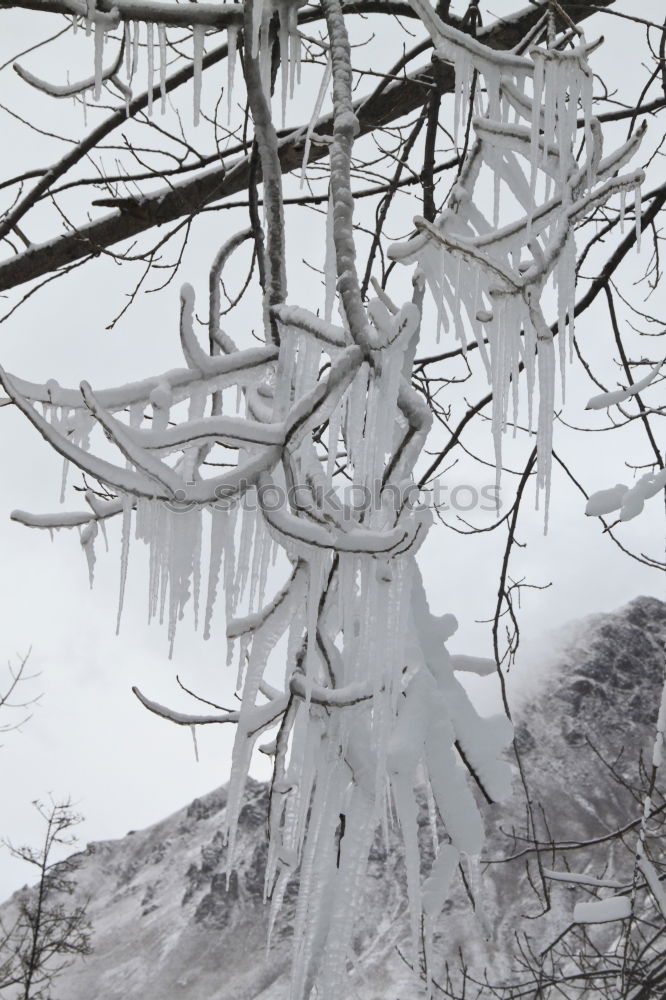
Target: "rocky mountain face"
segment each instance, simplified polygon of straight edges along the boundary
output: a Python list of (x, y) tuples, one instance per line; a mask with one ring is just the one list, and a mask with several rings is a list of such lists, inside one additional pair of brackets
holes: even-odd
[[(92, 844), (78, 858), (76, 899), (87, 900), (94, 930), (92, 955), (77, 959), (57, 982), (54, 998), (73, 1000), (287, 1000), (290, 932), (296, 896), (295, 886), (288, 892), (267, 952), (268, 907), (263, 900), (266, 835), (267, 787), (251, 780), (239, 825), (238, 870), (227, 880), (224, 873), (225, 849), (219, 829), (227, 801), (225, 789), (216, 790), (152, 827), (119, 840)], [(531, 806), (532, 834), (546, 845), (552, 840), (572, 842), (601, 838), (640, 817), (641, 804), (631, 794), (639, 779), (640, 749), (651, 748), (663, 676), (666, 635), (666, 603), (640, 597), (616, 613), (593, 616), (571, 627), (562, 654), (516, 713), (517, 743)], [(519, 779), (511, 802), (487, 809), (488, 838), (483, 863), (468, 869), (447, 903), (435, 931), (436, 981), (445, 990), (461, 983), (461, 960), (473, 978), (506, 983), (518, 976), (517, 941), (543, 949), (571, 924), (574, 902), (588, 898), (589, 888), (544, 879), (543, 868), (625, 878), (631, 867), (633, 840), (623, 847), (611, 842), (563, 854), (544, 850), (539, 867), (534, 850), (513, 862), (501, 860), (530, 848), (525, 794)], [(364, 915), (353, 942), (358, 961), (346, 995), (341, 988), (340, 1000), (411, 1000), (423, 994), (419, 978), (410, 968), (405, 882), (398, 832), (393, 832), (387, 846), (378, 834), (371, 855), (365, 891)], [(430, 857), (427, 803), (423, 803), (421, 820), (426, 855)], [(487, 987), (468, 984), (466, 997), (495, 995)], [(18, 894), (0, 908), (0, 917), (9, 922)], [(666, 991), (645, 994), (642, 1000), (665, 996)]]

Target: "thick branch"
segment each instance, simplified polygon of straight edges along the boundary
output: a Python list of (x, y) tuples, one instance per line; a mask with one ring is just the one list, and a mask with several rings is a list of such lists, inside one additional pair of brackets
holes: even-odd
[[(219, 29), (235, 26), (242, 27), (244, 14), (242, 4), (202, 2), (178, 5), (168, 0), (98, 0), (96, 10), (123, 21), (139, 21), (170, 26), (188, 27), (196, 24)], [(0, 0), (0, 10), (16, 8), (60, 14), (77, 14), (85, 18), (87, 10), (86, 0)], [(361, 0), (361, 2), (344, 4), (346, 13), (386, 13), (412, 18), (416, 16), (409, 4), (393, 0)], [(302, 10), (307, 19), (314, 19), (314, 14), (321, 15), (318, 9), (304, 4)]]

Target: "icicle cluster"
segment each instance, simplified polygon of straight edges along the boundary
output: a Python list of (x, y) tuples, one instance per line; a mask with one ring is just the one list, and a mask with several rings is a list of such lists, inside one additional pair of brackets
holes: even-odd
[[(405, 351), (418, 333), (420, 315), (411, 302), (397, 309), (384, 293), (367, 305), (375, 344), (369, 355), (350, 342), (349, 331), (292, 305), (272, 308), (281, 334), (280, 348), (260, 348), (209, 357), (193, 333), (194, 292), (185, 285), (181, 303), (181, 343), (187, 367), (97, 394), (84, 382), (78, 391), (26, 383), (0, 370), (3, 390), (58, 452), (105, 488), (86, 495), (89, 511), (44, 517), (15, 512), (14, 518), (36, 528), (77, 527), (92, 574), (96, 536), (110, 516), (122, 518), (120, 613), (133, 534), (149, 547), (148, 616), (167, 620), (170, 644), (188, 601), (198, 619), (201, 594), (205, 589), (204, 632), (209, 636), (217, 593), (224, 591), (230, 656), (236, 657), (241, 708), (219, 720), (237, 723), (226, 818), (229, 869), (233, 868), (237, 821), (252, 753), (267, 730), (274, 735), (261, 749), (274, 758), (266, 887), (275, 915), (291, 877), (299, 876), (293, 979), (293, 998), (307, 998), (315, 982), (324, 998), (335, 997), (345, 972), (368, 854), (378, 826), (394, 808), (404, 837), (416, 961), (422, 914), (428, 929), (446, 900), (449, 878), (466, 856), (472, 860), (481, 847), (482, 821), (462, 765), (489, 800), (507, 795), (511, 774), (499, 754), (512, 735), (506, 719), (479, 719), (454, 674), (454, 669), (493, 670), (495, 663), (449, 657), (444, 644), (456, 627), (451, 615), (436, 619), (429, 610), (415, 558), (431, 523), (430, 511), (420, 505), (411, 474), (432, 421), (428, 408), (403, 377)], [(425, 780), (440, 817), (432, 822), (438, 860), (422, 885), (415, 787)], [(292, 567), (283, 587), (266, 602), (268, 572), (276, 542)], [(121, 455), (118, 464), (91, 451), (91, 430), (98, 424)], [(210, 515), (207, 587), (201, 581), (204, 511)], [(139, 695), (149, 709), (185, 725), (202, 719), (173, 712)], [(221, 475), (209, 477), (207, 463), (221, 460), (232, 466)], [(229, 413), (226, 390), (238, 387), (239, 408)]]
[[(238, 350), (218, 326), (219, 302), (211, 292), (213, 356), (203, 350), (194, 331), (194, 290), (182, 289), (180, 334), (185, 366), (135, 383), (97, 393), (85, 382), (76, 390), (24, 382), (0, 370), (4, 392), (52, 446), (101, 486), (86, 495), (89, 510), (45, 517), (15, 511), (14, 518), (32, 527), (78, 529), (92, 580), (96, 540), (110, 516), (122, 520), (120, 614), (133, 535), (149, 550), (148, 617), (166, 621), (171, 646), (188, 602), (209, 637), (219, 594), (224, 593), (229, 660), (236, 660), (240, 710), (206, 717), (177, 713), (139, 696), (149, 709), (178, 723), (234, 722), (237, 727), (226, 817), (229, 871), (234, 865), (237, 822), (250, 761), (257, 743), (273, 759), (266, 892), (276, 913), (291, 878), (298, 876), (292, 1000), (337, 999), (350, 957), (363, 875), (377, 827), (395, 815), (404, 839), (414, 967), (422, 938), (427, 951), (454, 872), (462, 866), (470, 892), (478, 892), (475, 864), (484, 830), (474, 787), (487, 802), (503, 799), (510, 789), (510, 768), (501, 756), (512, 734), (506, 718), (480, 719), (455, 675), (456, 671), (492, 672), (495, 662), (450, 655), (445, 646), (457, 626), (452, 616), (434, 617), (428, 606), (415, 557), (432, 521), (419, 499), (413, 473), (433, 419), (427, 404), (410, 384), (410, 365), (422, 318), (412, 302), (397, 308), (383, 290), (353, 317), (363, 334), (355, 345), (348, 326), (332, 324), (340, 223), (330, 205), (326, 244), (325, 320), (300, 307), (274, 303), (266, 320), (267, 342), (277, 329), (280, 346)], [(636, 189), (641, 175), (617, 175), (640, 143), (640, 133), (612, 155), (603, 157), (601, 130), (591, 115), (591, 79), (584, 40), (570, 52), (535, 49), (526, 57), (499, 53), (441, 24), (425, 0), (410, 0), (433, 35), (439, 56), (455, 64), (458, 127), (473, 92), (475, 142), (444, 212), (431, 224), (419, 218), (417, 236), (391, 251), (394, 258), (418, 264), (418, 275), (433, 291), (440, 323), (465, 343), (470, 329), (478, 344), (494, 391), (493, 429), (500, 469), (501, 439), (513, 393), (512, 421), (517, 421), (519, 370), (525, 368), (530, 415), (538, 382), (539, 487), (548, 492), (555, 371), (554, 337), (543, 316), (540, 299), (549, 281), (557, 288), (560, 359), (574, 320), (574, 224), (617, 191)], [(285, 66), (297, 66), (296, 2), (266, 0), (253, 6), (251, 50), (269, 74), (268, 26), (275, 9), (280, 14), (284, 100), (290, 81)], [(435, 851), (435, 863), (425, 872), (418, 833), (416, 785), (426, 787)], [(193, 38), (195, 108), (199, 103), (205, 31), (197, 27)], [(115, 460), (93, 451), (93, 429), (98, 426), (117, 451)], [(585, 160), (580, 167), (574, 155), (579, 102), (584, 115)], [(485, 170), (494, 177), (494, 203), (486, 204), (478, 181)], [(125, 50), (128, 75), (136, 70), (137, 27)], [(284, 585), (267, 598), (274, 577), (287, 567)], [(165, 32), (157, 28), (160, 67), (165, 62)], [(148, 68), (152, 83), (154, 37), (148, 30)], [(229, 69), (233, 75), (236, 35), (229, 33)], [(95, 20), (96, 50), (100, 61), (104, 34)], [(354, 116), (343, 111), (341, 135)], [(277, 548), (282, 562), (269, 574)]]
[[(583, 35), (571, 50), (533, 46), (526, 57), (497, 51), (442, 23), (426, 0), (409, 0), (431, 33), (438, 57), (455, 65), (455, 132), (473, 96), (470, 112), (475, 139), (446, 206), (432, 225), (422, 218), (415, 219), (418, 235), (389, 249), (390, 256), (404, 263), (417, 263), (417, 277), (429, 287), (437, 307), (438, 327), (451, 328), (464, 346), (471, 334), (478, 344), (493, 393), (493, 430), (498, 481), (502, 463), (502, 436), (509, 421), (516, 427), (519, 415), (519, 372), (525, 370), (529, 429), (537, 425), (537, 493), (544, 491), (546, 524), (550, 483), (556, 364), (555, 335), (543, 316), (541, 301), (549, 286), (554, 290), (557, 312), (556, 332), (563, 393), (565, 357), (573, 336), (575, 304), (576, 224), (615, 194), (639, 191), (643, 172), (617, 174), (639, 147), (645, 129), (639, 130), (625, 145), (604, 158), (602, 130), (592, 114), (592, 74), (586, 58), (590, 49)], [(579, 114), (582, 118), (583, 161), (578, 163)]]
[[(125, 22), (121, 54), (112, 67), (105, 70), (103, 60), (107, 33), (117, 27), (117, 18), (96, 11), (93, 3), (89, 8), (86, 29), (94, 32), (94, 74), (90, 83), (95, 102), (100, 100), (103, 80), (110, 79), (122, 90), (129, 104), (138, 73), (140, 46), (145, 47), (145, 75), (140, 82), (148, 90), (148, 115), (153, 113), (156, 61), (162, 114), (166, 109), (166, 82), (168, 58), (166, 25), (137, 20)], [(301, 42), (298, 27), (298, 9), (303, 0), (256, 0), (253, 6), (251, 49), (253, 55), (259, 55), (264, 90), (269, 95), (272, 45), (269, 35), (272, 18), (277, 14), (279, 23), (278, 36), (280, 52), (281, 102), (283, 126), (288, 95), (293, 98), (295, 82), (300, 81), (301, 59)], [(197, 22), (192, 28), (193, 96), (193, 124), (197, 125), (200, 119), (202, 74), (207, 26)], [(231, 113), (239, 25), (231, 23), (227, 29), (228, 53), (227, 100), (229, 117)], [(118, 76), (124, 50), (125, 83)]]
[[(102, 98), (102, 83), (110, 80), (124, 97), (128, 109), (137, 87), (147, 91), (147, 114), (153, 115), (156, 85), (159, 93), (161, 114), (166, 112), (168, 53), (167, 25), (138, 19), (124, 21), (122, 42), (112, 63), (105, 68), (104, 62), (107, 36), (118, 28), (121, 19), (115, 7), (110, 13), (97, 10), (94, 0), (90, 0), (84, 22), (87, 35), (93, 35), (94, 68), (92, 77), (72, 84), (54, 85), (37, 77), (16, 63), (14, 68), (26, 83), (55, 97), (82, 95), (85, 115), (88, 92), (97, 103)], [(300, 82), (301, 64), (301, 39), (298, 29), (298, 10), (304, 0), (258, 0), (253, 6), (251, 41), (252, 54), (259, 57), (264, 90), (269, 96), (272, 49), (270, 28), (273, 17), (278, 16), (278, 39), (280, 50), (281, 107), (283, 126), (285, 121), (287, 97), (293, 97), (295, 83)], [(192, 25), (193, 101), (193, 124), (198, 126), (201, 114), (202, 81), (207, 25), (198, 21)], [(227, 27), (227, 99), (228, 113), (231, 118), (233, 92), (240, 21), (230, 21)], [(78, 27), (78, 15), (72, 15), (74, 30)]]

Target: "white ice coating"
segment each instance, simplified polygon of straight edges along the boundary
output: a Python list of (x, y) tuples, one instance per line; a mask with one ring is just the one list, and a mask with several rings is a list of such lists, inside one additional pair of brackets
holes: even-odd
[(603, 393), (591, 398), (586, 405), (586, 409), (603, 409), (622, 402), (636, 395), (646, 389), (654, 380), (665, 362), (662, 360), (653, 367), (644, 377), (627, 388)]
[(577, 923), (602, 923), (627, 919), (631, 914), (631, 901), (629, 896), (612, 896), (605, 899), (578, 903), (574, 906), (573, 920)]
[(591, 495), (586, 505), (585, 512), (587, 516), (603, 516), (615, 511), (620, 511), (620, 520), (625, 521), (631, 520), (642, 513), (646, 501), (659, 494), (666, 488), (666, 468), (659, 471), (642, 475), (631, 488), (623, 484), (617, 484), (612, 488), (598, 491)]

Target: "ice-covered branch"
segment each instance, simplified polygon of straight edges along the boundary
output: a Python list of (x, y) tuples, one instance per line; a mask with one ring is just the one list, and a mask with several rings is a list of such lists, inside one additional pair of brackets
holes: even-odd
[[(240, 711), (229, 711), (216, 714), (200, 715), (179, 712), (162, 705), (146, 697), (137, 687), (133, 686), (132, 691), (143, 706), (153, 713), (178, 725), (191, 726), (214, 724), (238, 724), (240, 716)], [(288, 696), (282, 696), (253, 708), (253, 733), (257, 735), (275, 724), (287, 707)]]
[(299, 560), (289, 580), (268, 605), (261, 610), (250, 615), (233, 619), (227, 623), (227, 638), (234, 639), (255, 632), (267, 622), (271, 616), (290, 595), (293, 591), (297, 577), (304, 574), (306, 570), (306, 564)]
[[(277, 342), (277, 332), (270, 315), (270, 307), (284, 302), (287, 293), (282, 182), (278, 148), (278, 141), (267, 96), (264, 88), (270, 89), (270, 80), (263, 79), (255, 43), (255, 4), (259, 6), (259, 0), (246, 0), (244, 7), (244, 36), (253, 41), (245, 48), (244, 70), (248, 97), (255, 133), (255, 141), (260, 155), (267, 234), (265, 253), (266, 280), (264, 309), (267, 341)], [(267, 47), (271, 44), (267, 37), (263, 43)], [(281, 58), (286, 59), (288, 54), (282, 51)], [(281, 18), (285, 15), (286, 8), (282, 8)]]
[(641, 513), (647, 500), (666, 490), (666, 469), (662, 469), (658, 472), (645, 474), (638, 479), (634, 486), (630, 488), (623, 484), (618, 484), (613, 488), (597, 491), (589, 497), (585, 510), (587, 516), (601, 516), (619, 510), (621, 522), (631, 520)]
[(308, 685), (305, 675), (296, 673), (290, 679), (289, 686), (292, 693), (301, 699), (323, 707), (332, 708), (345, 708), (352, 707), (371, 700), (374, 693), (369, 683), (358, 682), (339, 688), (327, 688), (314, 684)]
[(209, 273), (209, 343), (211, 355), (216, 353), (216, 346), (222, 349), (225, 354), (233, 353), (237, 348), (232, 340), (220, 330), (220, 282), (223, 269), (234, 251), (253, 236), (252, 230), (248, 228), (240, 231), (223, 243), (215, 257)]
[[(107, 411), (114, 412), (142, 404), (147, 406), (154, 392), (167, 390), (172, 403), (177, 403), (192, 396), (203, 387), (202, 373), (186, 368), (175, 369), (112, 389), (103, 389), (96, 393), (97, 402)], [(207, 371), (208, 386), (220, 389), (239, 384), (245, 385), (260, 381), (264, 378), (269, 367), (277, 360), (278, 354), (274, 347), (260, 347), (245, 350), (226, 357), (215, 357)], [(33, 383), (11, 376), (11, 380), (17, 393), (30, 402), (71, 410), (85, 409), (85, 403), (80, 389), (63, 389), (53, 379), (44, 384)]]
[(326, 347), (330, 346), (340, 348), (348, 346), (349, 340), (343, 328), (326, 322), (306, 309), (291, 305), (285, 304), (274, 306), (271, 311), (283, 325), (296, 327), (316, 338)]
[(597, 395), (591, 398), (586, 405), (586, 409), (604, 409), (611, 406), (625, 401), (638, 394), (651, 385), (664, 364), (663, 360), (659, 362), (641, 379), (625, 389), (615, 390)]
[(242, 23), (243, 12), (241, 5), (236, 9), (229, 4), (204, 1), (190, 7), (181, 7), (166, 0), (98, 0), (94, 6), (88, 4), (83, 0), (2, 0), (0, 7), (5, 8), (18, 7), (38, 11), (62, 13), (94, 21), (110, 27), (121, 21), (138, 21), (184, 27), (198, 24), (213, 28), (224, 28)]
[(331, 195), (335, 209), (333, 217), (333, 236), (335, 247), (338, 290), (352, 337), (365, 351), (373, 347), (374, 341), (361, 296), (355, 262), (356, 254), (353, 230), (353, 198), (351, 190), (351, 157), (354, 140), (359, 132), (359, 123), (352, 103), (352, 75), (349, 40), (339, 0), (323, 0), (322, 6), (325, 13), (330, 43), (333, 84), (333, 139), (329, 150)]
[[(60, 98), (72, 96), (83, 92), (96, 84), (98, 77), (94, 75), (76, 83), (56, 85), (43, 80), (31, 73), (16, 62), (13, 66), (14, 70), (20, 78), (31, 86), (53, 97)], [(99, 77), (102, 81), (113, 79), (121, 64), (125, 47), (121, 44), (117, 57), (110, 66), (102, 71)]]
[(146, 697), (137, 686), (133, 686), (132, 691), (144, 707), (154, 714), (178, 725), (190, 726), (197, 725), (232, 723), (237, 723), (239, 715), (238, 711), (227, 712), (207, 715), (196, 715), (180, 712), (169, 708)]

